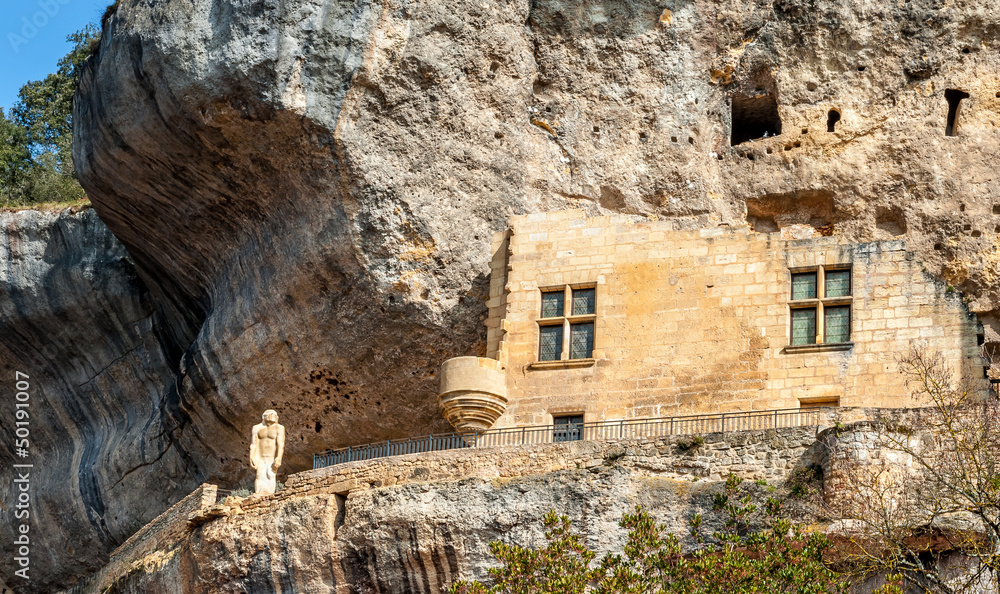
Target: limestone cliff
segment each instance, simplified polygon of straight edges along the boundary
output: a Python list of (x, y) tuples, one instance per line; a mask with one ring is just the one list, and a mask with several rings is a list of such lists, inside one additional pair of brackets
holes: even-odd
[[(214, 486), (198, 490), (117, 551), (105, 568), (75, 590), (73, 594), (222, 593), (407, 593), (438, 594), (455, 579), (484, 579), (493, 561), (487, 550), (492, 540), (535, 546), (544, 544), (541, 518), (552, 508), (571, 517), (590, 548), (601, 551), (622, 549), (627, 533), (617, 525), (622, 515), (640, 504), (677, 535), (688, 534), (691, 515), (704, 512), (706, 532), (720, 528), (722, 517), (712, 512), (712, 499), (729, 471), (751, 479), (767, 480), (780, 489), (792, 471), (824, 462), (824, 449), (816, 441), (816, 427), (711, 435), (702, 446), (691, 449), (678, 447), (676, 438), (606, 442), (581, 442), (449, 451), (354, 463), (294, 475), (274, 497), (217, 499)], [(760, 498), (769, 495), (770, 489), (747, 481), (748, 492)]]
[(306, 469), (312, 452), (334, 445), (447, 429), (434, 405), (435, 369), (446, 357), (482, 351), (490, 239), (511, 214), (573, 207), (673, 218), (678, 226), (750, 223), (755, 230), (840, 234), (857, 240), (904, 237), (931, 271), (964, 290), (989, 327), (998, 308), (996, 167), (1000, 17), (988, 2), (924, 0), (890, 3), (861, 0), (646, 0), (435, 2), (396, 0), (121, 1), (84, 73), (75, 104), (75, 163), (99, 215), (126, 248), (136, 271), (127, 294), (85, 278), (67, 290), (92, 317), (78, 329), (41, 310), (45, 323), (27, 333), (33, 317), (14, 308), (2, 341), (12, 365), (44, 360), (32, 351), (59, 339), (44, 397), (53, 404), (48, 450), (78, 486), (40, 502), (62, 516), (64, 529), (95, 546), (65, 552), (54, 534), (45, 536), (52, 556), (38, 560), (38, 572), (64, 584), (106, 555), (136, 524), (121, 519), (132, 501), (145, 498), (144, 519), (161, 510), (177, 491), (146, 486), (151, 477), (165, 477), (187, 491), (211, 476), (231, 486), (244, 479), (245, 432), (264, 408), (279, 407), (290, 434), (286, 469)]
[[(158, 317), (125, 249), (90, 208), (78, 213), (49, 214), (31, 211), (0, 214), (4, 234), (0, 243), (0, 354), (4, 400), (0, 415), (5, 437), (0, 457), (6, 479), (0, 482), (0, 499), (4, 512), (2, 551), (4, 580), (13, 575), (14, 532), (20, 521), (13, 518), (18, 486), (13, 481), (12, 464), (34, 464), (30, 471), (30, 535), (34, 549), (30, 588), (15, 590), (45, 592), (99, 565), (107, 553), (166, 507), (190, 491), (190, 483), (199, 480), (197, 470), (172, 443), (172, 365), (158, 342)], [(28, 426), (29, 457), (14, 457), (15, 372), (28, 375)]]

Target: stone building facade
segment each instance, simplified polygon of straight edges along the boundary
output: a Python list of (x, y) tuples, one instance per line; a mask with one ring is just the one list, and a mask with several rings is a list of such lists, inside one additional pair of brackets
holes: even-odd
[[(687, 414), (828, 406), (877, 407), (919, 407), (896, 368), (896, 358), (915, 346), (941, 352), (957, 374), (977, 374), (981, 328), (958, 294), (928, 274), (901, 240), (850, 244), (835, 236), (796, 239), (735, 227), (674, 231), (671, 222), (620, 215), (591, 218), (580, 210), (515, 216), (508, 231), (495, 238), (488, 320), (488, 345), (485, 359), (463, 358), (445, 363), (442, 375), (442, 409), (456, 427), (472, 410), (485, 411), (475, 400), (477, 383), (492, 399), (486, 415), (500, 427), (658, 417)], [(466, 427), (490, 426), (481, 414)]]

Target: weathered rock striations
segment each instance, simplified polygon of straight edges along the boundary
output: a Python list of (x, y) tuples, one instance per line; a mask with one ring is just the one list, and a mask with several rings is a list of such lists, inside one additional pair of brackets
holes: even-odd
[[(1, 574), (18, 591), (48, 592), (104, 562), (109, 552), (163, 509), (190, 491), (190, 482), (200, 480), (196, 465), (170, 442), (174, 425), (169, 422), (172, 365), (158, 343), (157, 316), (125, 250), (90, 208), (80, 213), (48, 214), (37, 212), (0, 213), (4, 233), (0, 248), (0, 366), (3, 370), (4, 407), (0, 407), (0, 421), (6, 433), (0, 459), (8, 478), (0, 484), (0, 501), (4, 510)], [(33, 468), (16, 471), (29, 473), (29, 534), (32, 544), (30, 583), (14, 578), (15, 536), (22, 519), (14, 518), (20, 485), (14, 483), (13, 464), (33, 464)], [(27, 374), (28, 390), (28, 458), (14, 457), (15, 373)]]
[[(264, 408), (277, 408), (289, 430), (287, 471), (308, 468), (310, 454), (328, 446), (448, 429), (435, 403), (436, 367), (450, 356), (482, 354), (490, 239), (511, 214), (573, 207), (673, 218), (680, 227), (749, 223), (756, 231), (838, 234), (858, 240), (904, 237), (930, 270), (966, 292), (993, 340), (1000, 292), (996, 182), (1000, 17), (988, 3), (917, 0), (901, 3), (818, 0), (648, 2), (643, 0), (454, 2), (292, 0), (231, 3), (122, 0), (85, 72), (75, 106), (75, 157), (81, 179), (103, 221), (124, 244), (149, 295), (122, 318), (151, 320), (128, 338), (102, 314), (78, 333), (62, 325), (67, 353), (108, 351), (85, 367), (61, 356), (54, 376), (70, 378), (44, 387), (51, 402), (76, 402), (91, 385), (86, 405), (66, 413), (84, 438), (52, 428), (51, 452), (78, 452), (63, 468), (91, 473), (84, 489), (68, 496), (65, 529), (106, 551), (128, 531), (120, 520), (130, 498), (149, 497), (143, 512), (159, 512), (174, 492), (143, 493), (142, 477), (172, 474), (182, 492), (211, 476), (231, 485), (247, 477), (240, 432)], [(92, 375), (140, 342), (150, 354), (128, 374)], [(62, 580), (95, 558), (53, 549), (49, 576)], [(135, 459), (115, 466), (108, 427), (126, 427)], [(53, 340), (47, 332), (4, 335), (5, 350), (18, 353)], [(87, 282), (70, 291), (90, 304), (106, 299)]]

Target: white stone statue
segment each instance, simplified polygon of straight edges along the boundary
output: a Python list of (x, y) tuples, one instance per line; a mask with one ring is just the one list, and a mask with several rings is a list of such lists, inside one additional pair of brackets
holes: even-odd
[(281, 464), (285, 439), (285, 428), (278, 423), (278, 416), (276, 411), (269, 409), (263, 413), (261, 423), (253, 427), (250, 451), (250, 464), (257, 472), (255, 484), (255, 494), (274, 494), (276, 487), (276, 472)]

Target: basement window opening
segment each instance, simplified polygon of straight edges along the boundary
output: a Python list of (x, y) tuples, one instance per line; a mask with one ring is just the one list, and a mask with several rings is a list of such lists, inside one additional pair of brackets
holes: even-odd
[(574, 415), (558, 416), (553, 418), (553, 441), (558, 442), (577, 441), (583, 439), (583, 428), (584, 418), (582, 414)]
[(754, 139), (781, 135), (781, 122), (776, 97), (773, 93), (761, 94), (763, 95), (749, 96), (738, 94), (732, 97), (732, 116), (731, 145), (737, 145)]
[(960, 113), (961, 104), (962, 100), (970, 97), (969, 93), (955, 89), (947, 89), (945, 92), (945, 97), (948, 103), (949, 107), (947, 118), (946, 131), (946, 136), (951, 137), (958, 136), (958, 117)]

